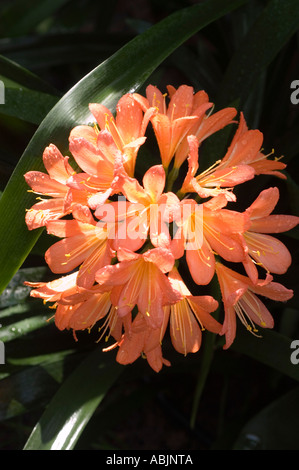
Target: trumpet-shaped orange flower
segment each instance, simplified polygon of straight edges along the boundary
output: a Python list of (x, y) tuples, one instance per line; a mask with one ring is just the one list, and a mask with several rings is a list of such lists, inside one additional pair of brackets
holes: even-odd
[[(233, 120), (237, 113), (236, 108), (229, 107), (212, 114), (206, 114), (206, 111), (213, 107), (213, 104), (209, 102), (209, 98), (206, 92), (201, 90), (193, 95), (192, 109), (190, 114), (198, 117), (188, 132), (188, 135), (193, 135), (197, 137), (199, 145), (210, 136), (234, 121)], [(175, 168), (179, 168), (187, 157), (189, 152), (189, 147), (187, 138), (185, 136), (177, 148), (175, 153), (174, 166)], [(176, 89), (169, 85), (167, 88), (170, 98), (176, 93)]]
[(55, 308), (55, 324), (59, 330), (70, 329), (74, 331), (84, 330), (88, 330), (92, 328), (101, 320), (105, 318), (104, 322), (99, 327), (99, 332), (101, 332), (101, 338), (106, 334), (106, 342), (111, 334), (118, 342), (122, 338), (124, 326), (129, 332), (130, 328), (131, 320), (129, 316), (123, 319), (119, 317), (114, 306), (110, 302), (110, 292), (100, 292), (97, 285), (87, 290), (83, 288), (79, 288), (77, 284), (78, 271), (68, 275), (49, 282), (25, 282), (25, 284), (33, 288), (29, 294), (33, 297), (42, 299), (46, 302), (56, 302), (51, 308)]
[(185, 252), (187, 265), (194, 282), (203, 285), (209, 284), (215, 273), (215, 253), (219, 255), (226, 260), (232, 262), (241, 262), (244, 258), (243, 246), (241, 241), (237, 239), (235, 235), (244, 233), (249, 226), (249, 219), (247, 214), (225, 209), (227, 202), (226, 198), (222, 194), (203, 204), (199, 205), (192, 199), (183, 200), (181, 204), (183, 210), (178, 229), (171, 243), (172, 251), (176, 258), (181, 258)]
[(74, 217), (72, 220), (68, 220), (50, 221), (47, 225), (47, 232), (63, 239), (53, 244), (45, 253), (45, 259), (53, 273), (64, 273), (69, 272), (80, 266), (77, 278), (77, 283), (80, 287), (89, 288), (94, 284), (96, 270), (110, 263), (114, 255), (108, 233), (106, 227), (97, 224), (88, 208), (87, 207), (84, 212), (80, 209), (73, 213)]
[(170, 366), (170, 362), (164, 358), (162, 354), (161, 339), (164, 335), (165, 325), (160, 328), (150, 328), (144, 316), (139, 312), (133, 320), (130, 330), (125, 333), (119, 343), (119, 348), (116, 359), (119, 363), (125, 365), (133, 363), (141, 356), (145, 357), (148, 363), (154, 371), (158, 372), (162, 369), (163, 365)]
[(172, 268), (174, 263), (174, 259), (171, 253), (167, 250), (163, 248), (154, 248), (142, 254), (135, 253), (122, 249), (118, 251), (117, 256), (120, 263), (105, 266), (96, 273), (96, 280), (100, 287), (104, 291), (111, 291), (111, 299), (112, 303), (117, 309), (119, 315), (124, 316), (131, 312), (136, 305), (144, 317), (151, 328), (160, 328), (163, 322), (164, 313), (163, 306), (175, 302), (181, 298), (181, 294), (173, 289), (165, 273), (169, 272)]
[(228, 199), (235, 202), (236, 198), (232, 192), (232, 189), (237, 185), (245, 182), (253, 178), (255, 173), (253, 168), (247, 164), (232, 165), (228, 162), (224, 164), (220, 161), (218, 161), (209, 169), (197, 175), (198, 167), (199, 169), (198, 156), (198, 151), (199, 143), (197, 138), (191, 135), (187, 137), (190, 150), (188, 158), (188, 171), (180, 191), (181, 194), (185, 194), (189, 192), (196, 192), (201, 198), (213, 197), (223, 193)]
[(25, 282), (24, 284), (33, 288), (30, 293), (31, 297), (40, 298), (44, 300), (44, 302), (55, 302), (60, 301), (63, 297), (67, 297), (74, 294), (78, 292), (76, 283), (78, 272), (75, 272), (64, 277), (47, 282)]
[(107, 130), (99, 131), (89, 126), (77, 126), (71, 132), (69, 138), (69, 147), (78, 165), (84, 171), (69, 177), (67, 182), (68, 186), (75, 189), (85, 188), (91, 193), (88, 202), (89, 206), (94, 210), (98, 204), (103, 203), (112, 195), (118, 192), (117, 180), (115, 177), (115, 172), (118, 160), (122, 158), (122, 154), (117, 147), (111, 135)]
[(151, 116), (151, 122), (156, 136), (162, 162), (164, 168), (168, 168), (171, 161), (179, 146), (192, 127), (204, 114), (206, 110), (210, 108), (212, 104), (205, 102), (202, 98), (198, 100), (198, 96), (194, 96), (193, 92), (193, 88), (185, 85), (181, 86), (171, 94), (171, 98), (167, 107), (166, 98), (156, 86), (149, 85), (146, 90), (146, 98), (138, 94), (133, 94), (134, 99), (142, 106), (145, 112), (150, 109), (156, 109), (156, 113)]
[[(74, 332), (82, 330), (89, 330), (97, 324), (100, 334), (100, 339), (106, 334), (106, 342), (111, 334), (115, 339), (119, 340), (121, 336), (123, 325), (127, 320), (120, 319), (117, 314), (116, 310), (111, 304), (109, 292), (102, 293), (98, 291), (96, 286), (88, 290), (82, 290), (75, 294), (68, 296), (64, 296), (61, 300), (57, 302), (57, 306), (55, 314), (55, 323), (58, 329), (62, 330), (71, 328)], [(98, 323), (104, 319), (102, 324)]]
[(46, 199), (39, 198), (42, 200), (35, 204), (26, 212), (25, 220), (29, 231), (46, 225), (49, 220), (53, 220), (61, 218), (66, 215), (71, 213), (73, 205), (78, 204), (87, 205), (87, 202), (89, 194), (87, 190), (82, 186), (76, 189), (70, 189), (66, 184), (71, 175), (75, 173), (68, 161), (68, 157), (64, 157), (55, 145), (52, 144), (45, 149), (43, 156), (43, 162), (46, 169), (47, 173), (36, 171), (29, 171), (24, 176), (27, 183), (32, 189), (33, 193), (50, 197)]
[(264, 304), (257, 295), (260, 295), (273, 300), (282, 301), (289, 300), (293, 295), (293, 291), (276, 282), (273, 282), (273, 277), (269, 274), (265, 280), (259, 280), (254, 283), (249, 278), (238, 273), (226, 267), (221, 262), (216, 262), (216, 271), (221, 290), (225, 313), (224, 323), (221, 332), (226, 338), (224, 349), (229, 348), (235, 339), (236, 333), (236, 317), (238, 317), (247, 330), (256, 335), (258, 332), (256, 325), (265, 328), (273, 328), (274, 321), (272, 316)]
[(244, 248), (245, 256), (243, 263), (247, 273), (255, 283), (258, 278), (258, 272), (257, 265), (263, 267), (266, 271), (276, 274), (284, 274), (288, 269), (292, 260), (290, 252), (282, 242), (267, 233), (280, 233), (285, 232), (295, 227), (299, 222), (299, 217), (281, 214), (272, 214), (273, 211), (279, 199), (279, 190), (275, 186), (262, 191), (256, 199), (246, 211), (250, 219), (250, 226), (242, 236)]
[(263, 141), (263, 134), (258, 130), (248, 130), (248, 128), (243, 114), (241, 111), (239, 125), (226, 154), (221, 163), (222, 167), (233, 166), (243, 164), (251, 166), (253, 168), (256, 175), (265, 174), (276, 176), (285, 179), (286, 177), (281, 171), (286, 168), (286, 164), (277, 159), (272, 160), (268, 159), (269, 155), (264, 155), (261, 148)]
[(91, 103), (89, 107), (101, 130), (107, 130), (111, 135), (115, 144), (121, 153), (125, 155), (125, 168), (129, 176), (133, 176), (135, 167), (136, 158), (140, 147), (146, 140), (145, 133), (150, 118), (155, 111), (154, 108), (148, 110), (144, 113), (139, 103), (135, 100), (131, 94), (125, 94), (118, 102), (116, 108), (116, 116), (114, 117), (110, 110), (101, 104), (95, 103)]
[[(117, 174), (118, 186), (129, 203), (126, 215), (126, 233), (125, 242), (120, 244), (120, 239), (117, 246), (122, 246), (130, 249), (135, 246), (134, 250), (139, 249), (143, 244), (149, 235), (152, 244), (156, 247), (160, 246), (166, 248), (170, 243), (169, 223), (172, 222), (176, 212), (179, 211), (180, 202), (177, 196), (171, 192), (164, 193), (166, 177), (165, 172), (162, 165), (156, 165), (147, 170), (143, 177), (143, 186), (140, 185), (137, 179), (129, 177), (122, 167)], [(100, 206), (95, 213), (99, 219), (106, 209), (106, 206)], [(135, 243), (132, 246), (131, 242)]]
[(174, 347), (178, 352), (185, 355), (189, 353), (195, 353), (200, 349), (202, 338), (202, 330), (206, 329), (217, 334), (221, 331), (221, 324), (212, 317), (211, 313), (217, 309), (218, 303), (212, 296), (193, 296), (189, 290), (178, 272), (177, 268), (173, 268), (168, 277), (173, 288), (182, 294), (182, 299), (175, 303), (165, 307), (165, 321), (166, 325), (169, 317), (170, 326), (171, 340)]

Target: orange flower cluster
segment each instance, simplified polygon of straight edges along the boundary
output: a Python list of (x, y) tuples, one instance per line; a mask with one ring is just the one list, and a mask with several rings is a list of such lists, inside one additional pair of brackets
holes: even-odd
[[(199, 148), (204, 140), (226, 126), (235, 123), (236, 109), (228, 108), (212, 113), (213, 105), (204, 91), (194, 92), (192, 87), (183, 85), (176, 89), (169, 85), (167, 96), (151, 84), (146, 90), (146, 97), (136, 93), (124, 95), (118, 102), (115, 116), (102, 104), (89, 104), (94, 124), (76, 126), (69, 135), (69, 149), (80, 171), (75, 171), (69, 160), (52, 144), (44, 150), (43, 160), (47, 173), (32, 171), (25, 174), (26, 182), (41, 200), (26, 212), (26, 222), (29, 230), (45, 226), (48, 233), (59, 238), (45, 253), (45, 259), (52, 272), (62, 276), (48, 283), (25, 283), (32, 287), (31, 295), (55, 304), (55, 323), (59, 329), (87, 330), (98, 324), (101, 337), (115, 339), (111, 347), (118, 347), (116, 359), (120, 364), (130, 364), (142, 355), (156, 372), (169, 363), (162, 355), (162, 341), (168, 327), (173, 347), (183, 355), (200, 350), (203, 329), (225, 336), (224, 348), (229, 348), (235, 339), (237, 318), (255, 335), (258, 327), (273, 328), (273, 318), (258, 296), (281, 301), (291, 299), (293, 292), (273, 280), (273, 274), (285, 274), (291, 262), (291, 255), (283, 243), (269, 234), (284, 232), (296, 226), (299, 218), (291, 215), (271, 214), (280, 198), (276, 186), (262, 191), (245, 211), (239, 212), (228, 206), (236, 201), (235, 187), (262, 174), (275, 175), (283, 179), (285, 164), (262, 153), (263, 134), (258, 130), (249, 130), (241, 112), (236, 132), (226, 153), (211, 168), (199, 171)], [(219, 303), (209, 295), (193, 295), (183, 278), (186, 267), (195, 285), (206, 286), (217, 276), (222, 295), (224, 310), (223, 324), (214, 317)], [(142, 152), (150, 125), (156, 138), (159, 157), (157, 164), (148, 168), (139, 182), (136, 169), (139, 160), (142, 168), (147, 167), (146, 154)], [(237, 270), (227, 267), (236, 262)]]

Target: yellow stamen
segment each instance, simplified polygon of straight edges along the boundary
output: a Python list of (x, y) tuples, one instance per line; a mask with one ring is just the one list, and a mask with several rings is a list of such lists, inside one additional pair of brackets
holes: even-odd
[(58, 305), (57, 301), (55, 304), (51, 305), (48, 306), (49, 309), (56, 309)]

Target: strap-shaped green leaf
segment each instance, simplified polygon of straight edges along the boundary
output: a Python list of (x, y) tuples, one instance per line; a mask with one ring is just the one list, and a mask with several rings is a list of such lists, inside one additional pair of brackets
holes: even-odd
[[(110, 56), (122, 47), (132, 39), (133, 35), (128, 33), (115, 36), (115, 33), (107, 33), (99, 29), (96, 33), (88, 32), (69, 32), (61, 31), (39, 34), (30, 37), (12, 38), (8, 41), (0, 39), (0, 53), (26, 68), (41, 70), (47, 67), (59, 66), (63, 65), (74, 64), (94, 63), (94, 61), (100, 62)], [(2, 74), (2, 66), (0, 69)]]
[(33, 73), (12, 60), (0, 55), (0, 71), (1, 79), (3, 77), (10, 80), (14, 82), (16, 87), (18, 85), (25, 88), (46, 93), (51, 94), (57, 95), (58, 92), (54, 89), (54, 87), (43, 80)]
[[(217, 110), (227, 106), (234, 106), (240, 111), (244, 110), (244, 106), (257, 90), (256, 86), (259, 83), (268, 67), (290, 38), (299, 29), (299, 4), (297, 0), (270, 0), (264, 9), (255, 21), (237, 48), (228, 66), (223, 80), (219, 87), (218, 93), (215, 101)], [(216, 155), (220, 159), (226, 150), (231, 130), (228, 126), (223, 132), (213, 135), (207, 142), (203, 150), (201, 161), (203, 168), (207, 167), (213, 163)], [(259, 108), (259, 102), (255, 106)]]
[(54, 107), (42, 122), (26, 149), (10, 179), (0, 201), (0, 293), (26, 258), (41, 233), (41, 229), (30, 233), (26, 228), (24, 220), (25, 210), (33, 205), (34, 201), (32, 194), (27, 192), (28, 188), (25, 183), (23, 175), (30, 170), (43, 170), (41, 156), (45, 147), (51, 143), (57, 145), (63, 153), (67, 150), (67, 141), (70, 130), (76, 125), (88, 122), (91, 118), (88, 108), (88, 103), (96, 101), (100, 102), (113, 109), (123, 93), (138, 89), (163, 60), (181, 44), (199, 30), (216, 19), (246, 2), (246, 0), (231, 0), (224, 2), (220, 0), (210, 0), (203, 3), (176, 12), (131, 41), (111, 57), (100, 65), (75, 85)]
[(58, 101), (57, 97), (50, 94), (25, 89), (6, 86), (5, 89), (5, 103), (1, 107), (2, 114), (18, 118), (33, 124), (39, 124)]
[(12, 61), (0, 55), (0, 79), (2, 87), (2, 93), (0, 101), (0, 110), (1, 114), (18, 118), (31, 123), (39, 125), (40, 123), (57, 102), (59, 99), (57, 91), (37, 76), (23, 67)]
[(291, 356), (293, 352), (291, 339), (275, 331), (265, 329), (260, 332), (262, 338), (255, 337), (242, 327), (238, 331), (235, 341), (231, 347), (233, 350), (246, 355), (272, 368), (277, 371), (298, 381), (299, 379), (299, 370), (298, 365), (292, 363)]
[(0, 381), (1, 392), (0, 411), (0, 422), (43, 406), (48, 403), (60, 387), (62, 382), (77, 368), (80, 361), (84, 359), (83, 355), (79, 353), (71, 351), (61, 351), (45, 355), (19, 359), (11, 360), (9, 366), (6, 366), (6, 373), (1, 371), (3, 377)]
[(23, 450), (72, 450), (89, 420), (107, 392), (119, 376), (123, 369), (118, 363), (111, 363), (111, 357), (108, 352), (104, 357), (100, 348), (98, 348), (85, 359), (71, 375), (67, 379), (49, 404), (46, 410), (40, 420), (34, 428)]
[(226, 106), (233, 102), (238, 102), (241, 107), (263, 72), (294, 33), (298, 30), (299, 20), (299, 4), (297, 0), (271, 0), (245, 36), (237, 51), (233, 57), (228, 67), (222, 84), (219, 91), (219, 100), (217, 100), (217, 105), (222, 106)]
[(50, 15), (55, 13), (60, 8), (70, 0), (17, 0), (1, 12), (0, 19), (0, 36), (15, 36), (28, 33), (42, 21)]
[(234, 444), (233, 450), (295, 450), (299, 450), (298, 431), (299, 395), (299, 387), (297, 386), (286, 394), (281, 396), (262, 409), (246, 423)]

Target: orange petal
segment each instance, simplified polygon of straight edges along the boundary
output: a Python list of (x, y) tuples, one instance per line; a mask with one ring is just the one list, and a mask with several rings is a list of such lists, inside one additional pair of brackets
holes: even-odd
[(255, 262), (253, 262), (252, 258), (246, 253), (245, 252), (244, 259), (242, 262), (246, 272), (251, 281), (255, 284), (258, 282), (259, 273), (256, 265)]
[[(104, 159), (100, 151), (91, 143), (87, 140), (80, 137), (70, 141), (69, 148), (77, 163), (82, 170), (90, 175), (100, 175), (101, 169), (107, 163)], [(111, 168), (111, 172), (113, 172), (113, 166), (109, 161)]]
[(187, 298), (187, 299), (191, 306), (195, 316), (197, 317), (199, 323), (203, 325), (205, 329), (215, 333), (215, 334), (219, 334), (221, 330), (222, 325), (209, 314), (216, 310), (218, 306), (218, 302), (210, 296), (192, 296)]
[(43, 162), (46, 169), (50, 177), (55, 180), (63, 184), (64, 184), (69, 177), (74, 171), (70, 166), (67, 161), (68, 161), (67, 157), (65, 158), (54, 144), (49, 145), (44, 151), (43, 156)]
[(131, 329), (129, 333), (125, 333), (123, 339), (120, 344), (116, 359), (118, 363), (126, 365), (134, 362), (140, 357), (142, 352), (143, 352), (146, 334), (147, 334), (145, 321), (142, 315), (139, 312), (133, 321)]
[(236, 108), (225, 108), (215, 113), (203, 120), (198, 131), (195, 134), (200, 142), (201, 142), (227, 125), (231, 123), (233, 118), (236, 116), (237, 112)]
[(248, 231), (252, 231), (260, 233), (278, 233), (285, 232), (293, 228), (298, 225), (299, 221), (299, 217), (290, 215), (282, 215), (274, 214), (266, 217), (262, 217), (253, 221)]
[(29, 230), (33, 230), (37, 228), (45, 226), (50, 221), (63, 217), (66, 213), (64, 210), (64, 198), (56, 198), (54, 199), (44, 200), (32, 206), (26, 213), (25, 217), (25, 221)]
[(145, 261), (148, 261), (155, 264), (159, 269), (161, 272), (165, 273), (169, 272), (173, 268), (174, 262), (174, 258), (171, 252), (167, 249), (160, 247), (149, 250), (142, 255)]
[(86, 289), (90, 289), (93, 285), (95, 281), (95, 276), (98, 270), (105, 266), (110, 264), (113, 254), (109, 244), (104, 240), (103, 243), (98, 245), (94, 247), (93, 251), (86, 257), (80, 267), (77, 279), (77, 284), (78, 286)]
[(279, 198), (279, 191), (277, 187), (270, 187), (269, 189), (263, 190), (247, 210), (252, 220), (267, 216), (271, 214), (278, 202)]
[(166, 114), (166, 109), (165, 98), (164, 96), (158, 88), (152, 85), (149, 85), (146, 89), (146, 96), (150, 107), (154, 107), (157, 108), (158, 112), (162, 114)]
[(207, 93), (203, 90), (199, 90), (201, 91), (196, 92), (193, 98), (193, 111), (194, 111), (203, 105), (208, 103), (209, 99), (209, 97)]
[(135, 101), (141, 106), (142, 110), (146, 113), (151, 107), (151, 106), (148, 99), (145, 97), (137, 93), (133, 93), (132, 96)]
[(187, 134), (191, 132), (191, 129), (197, 121), (198, 121), (199, 117), (195, 115), (187, 116), (178, 118), (172, 122), (171, 129), (172, 133), (171, 138), (170, 156), (172, 157), (177, 150), (180, 144)]
[(156, 165), (149, 168), (146, 172), (143, 177), (143, 183), (145, 191), (149, 194), (154, 202), (156, 202), (163, 192), (165, 185), (166, 178), (165, 171), (162, 165)]
[(223, 234), (219, 234), (219, 238), (213, 238), (213, 239), (208, 236), (206, 236), (213, 250), (226, 260), (232, 262), (239, 262), (243, 261), (244, 257), (244, 252), (242, 244), (237, 240), (232, 237)]
[(240, 138), (234, 142), (234, 146), (229, 147), (228, 151), (222, 160), (222, 163), (226, 162), (226, 166), (233, 166), (243, 164), (248, 164), (252, 163), (257, 156), (261, 148), (263, 141), (263, 135), (260, 131), (256, 129), (257, 130), (251, 130), (244, 132)]
[(25, 282), (24, 284), (31, 287), (33, 287), (36, 289), (31, 290), (30, 295), (36, 298), (40, 298), (50, 302), (54, 302), (60, 300), (62, 294), (67, 293), (71, 293), (76, 292), (76, 286), (77, 272), (62, 277), (49, 282)]
[(129, 279), (131, 275), (131, 270), (130, 270), (133, 266), (134, 261), (122, 261), (114, 265), (105, 266), (97, 271), (95, 278), (99, 286), (103, 287), (107, 290), (110, 290), (115, 286), (126, 284)]
[(175, 310), (171, 312), (170, 319), (170, 328), (171, 340), (174, 347), (178, 352), (185, 355), (188, 353), (193, 353), (197, 352), (200, 348), (202, 339), (202, 333), (200, 328), (195, 318), (189, 309), (186, 300), (182, 300), (180, 303), (180, 307), (181, 307), (179, 311)]
[(115, 160), (120, 154), (120, 152), (114, 141), (113, 137), (110, 132), (109, 132), (105, 130), (98, 133), (96, 146), (98, 151), (99, 151), (105, 161), (110, 162), (113, 166), (115, 161)]
[[(188, 134), (192, 135), (196, 135), (199, 127), (206, 114), (205, 114), (208, 109), (212, 107), (212, 103), (204, 103), (197, 108), (192, 111), (192, 115), (197, 116), (197, 120), (193, 123), (188, 132)], [(179, 168), (187, 157), (189, 150), (188, 140), (185, 136), (178, 146), (175, 154), (175, 158), (174, 167)]]
[(164, 114), (157, 114), (153, 116), (151, 121), (154, 129), (160, 152), (162, 161), (164, 166), (167, 166), (171, 157), (169, 157), (170, 152), (171, 138), (172, 134), (171, 133), (171, 123), (168, 117)]
[(131, 94), (125, 94), (118, 102), (116, 109), (116, 125), (119, 131), (124, 145), (127, 144), (141, 136), (141, 128), (143, 117), (143, 113), (140, 105), (133, 99)]
[(111, 120), (115, 121), (113, 115), (110, 110), (103, 105), (98, 103), (89, 103), (89, 108), (91, 112), (95, 118), (101, 130), (103, 130), (106, 128), (106, 124)]
[(93, 327), (95, 323), (105, 316), (108, 312), (111, 306), (110, 297), (110, 293), (105, 293), (101, 294), (91, 294), (88, 299), (79, 306), (69, 320), (69, 328), (76, 330), (82, 330), (87, 329)]
[(254, 178), (255, 175), (254, 170), (251, 166), (247, 165), (238, 165), (238, 166), (222, 168), (217, 169), (210, 175), (201, 177), (200, 174), (197, 180), (198, 184), (207, 188), (212, 187), (232, 187), (245, 182)]
[(125, 171), (120, 169), (117, 174), (117, 177), (119, 182), (119, 186), (122, 192), (129, 201), (133, 203), (137, 203), (142, 204), (146, 207), (150, 202), (149, 196), (144, 189), (139, 183), (137, 179), (128, 176)]
[(252, 162), (251, 165), (254, 169), (257, 175), (261, 174), (272, 175), (278, 177), (282, 179), (286, 179), (287, 177), (285, 174), (281, 173), (282, 172), (280, 171), (285, 169), (287, 165), (279, 160), (275, 160), (267, 159), (267, 156), (264, 156), (264, 158), (260, 158), (260, 154), (259, 154), (256, 161)]
[(244, 276), (240, 275), (234, 271), (228, 268), (221, 263), (217, 261), (215, 266), (216, 272), (220, 286), (222, 295), (223, 302), (226, 307), (230, 306), (234, 306), (243, 294), (247, 291), (249, 286), (250, 280)]
[(261, 300), (257, 296), (251, 292), (247, 292), (240, 300), (239, 303), (244, 310), (248, 316), (253, 322), (261, 327), (266, 328), (274, 328), (274, 321), (272, 316)]
[(189, 116), (191, 115), (193, 104), (193, 87), (185, 85), (181, 85), (172, 95), (168, 107), (167, 111), (167, 115), (171, 121), (173, 121), (182, 117)]
[(56, 327), (60, 330), (69, 329), (69, 323), (71, 318), (80, 304), (74, 305), (67, 305), (59, 304), (56, 310), (55, 315), (55, 323)]
[(293, 290), (289, 289), (288, 289), (281, 284), (273, 281), (269, 283), (261, 286), (257, 285), (250, 286), (250, 289), (255, 293), (266, 297), (272, 300), (280, 301), (284, 302), (292, 298), (293, 296)]
[(99, 240), (95, 237), (92, 239), (84, 234), (80, 234), (58, 241), (48, 249), (45, 254), (45, 259), (51, 270), (56, 273), (63, 273), (71, 271), (80, 265), (91, 253), (99, 242)]
[(242, 213), (231, 210), (224, 209), (216, 210), (207, 210), (208, 204), (207, 206), (205, 202), (203, 214), (204, 223), (207, 229), (211, 228), (211, 232), (218, 233), (228, 234), (237, 233), (243, 233), (249, 228), (250, 224), (249, 218), (247, 213)]
[(96, 146), (97, 138), (97, 133), (94, 128), (88, 125), (78, 125), (71, 130), (69, 138), (69, 142), (77, 138), (84, 138), (95, 146)]
[(63, 184), (53, 179), (47, 174), (37, 171), (28, 171), (24, 176), (27, 184), (31, 187), (34, 192), (45, 195), (48, 195), (52, 197), (62, 197), (66, 194), (68, 189), (65, 184)]
[(262, 265), (268, 272), (279, 274), (284, 274), (290, 266), (292, 260), (290, 252), (283, 243), (270, 235), (260, 234), (253, 232), (247, 232), (245, 235), (245, 239), (248, 249), (248, 253), (257, 263)]
[(211, 211), (221, 209), (227, 205), (228, 201), (224, 194), (220, 194), (216, 196), (211, 198), (211, 199), (203, 204), (203, 207), (206, 208)]
[(192, 277), (195, 283), (202, 285), (206, 285), (210, 282), (213, 277), (215, 269), (215, 260), (214, 255), (206, 241), (204, 240), (201, 250), (186, 250), (186, 260)]
[(83, 234), (88, 235), (93, 235), (95, 231), (95, 226), (88, 223), (81, 222), (77, 220), (59, 220), (55, 221), (50, 221), (47, 225), (47, 230), (48, 234), (54, 235), (61, 238), (75, 236)]
[(228, 349), (232, 344), (235, 338), (236, 334), (237, 323), (236, 320), (236, 314), (233, 307), (231, 306), (225, 306), (225, 316), (221, 332), (220, 333), (221, 335), (225, 335), (226, 342), (224, 346), (223, 345), (223, 349)]
[(168, 361), (162, 357), (162, 350), (160, 345), (154, 349), (146, 353), (146, 358), (148, 363), (153, 370), (158, 373), (161, 369), (162, 369), (163, 365), (169, 366), (171, 365), (169, 361)]
[(91, 193), (110, 188), (111, 180), (112, 176), (113, 178), (113, 174), (111, 171), (107, 178), (102, 175), (98, 177), (96, 176), (92, 176), (86, 173), (80, 173), (73, 175), (67, 180), (67, 185), (71, 188), (80, 191), (84, 190)]
[(193, 188), (191, 184), (192, 179), (195, 177), (197, 171), (199, 166), (198, 161), (198, 151), (199, 143), (196, 137), (192, 135), (187, 137), (187, 139), (189, 147), (188, 164), (188, 168), (186, 176), (181, 189), (182, 192), (188, 192), (190, 189), (193, 193)]

